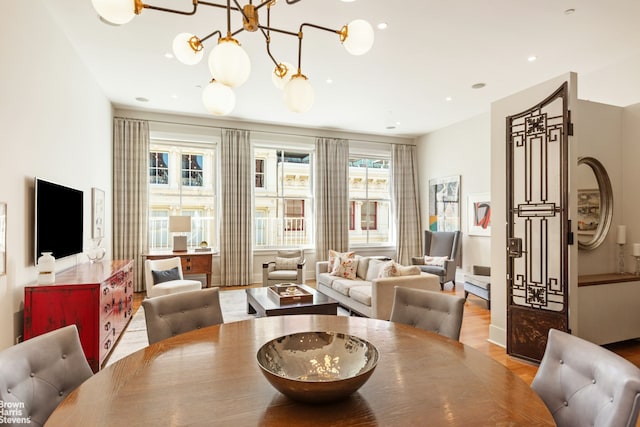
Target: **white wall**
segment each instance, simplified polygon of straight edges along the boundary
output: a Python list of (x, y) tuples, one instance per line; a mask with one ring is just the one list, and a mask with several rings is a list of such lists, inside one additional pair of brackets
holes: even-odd
[(472, 265), (491, 265), (490, 238), (481, 236), (468, 236), (468, 198), (469, 194), (490, 192), (491, 179), (490, 136), (490, 116), (486, 113), (433, 132), (418, 138), (418, 154), (421, 212), (421, 221), (424, 229), (428, 228), (429, 179), (456, 175), (461, 175), (461, 229), (463, 234), (462, 249), (462, 267), (464, 271), (470, 271)]
[(621, 199), (619, 204), (622, 214), (620, 219), (621, 223), (627, 225), (627, 240), (626, 251), (627, 271), (635, 271), (635, 258), (631, 257), (633, 243), (640, 243), (640, 192), (638, 188), (640, 181), (640, 103), (624, 107), (622, 115), (623, 142), (621, 156), (622, 182), (620, 188)]
[[(91, 186), (103, 189), (107, 194), (106, 217), (109, 225), (111, 216), (111, 105), (75, 53), (67, 39), (54, 23), (42, 0), (10, 2), (4, 5), (0, 23), (4, 37), (0, 38), (0, 56), (4, 58), (0, 72), (0, 92), (2, 96), (0, 107), (0, 127), (3, 131), (0, 160), (0, 201), (6, 202), (8, 207), (7, 250), (7, 274), (0, 277), (0, 349), (10, 346), (22, 331), (22, 315), (24, 286), (36, 280), (33, 250), (34, 189), (33, 178), (37, 176), (84, 191), (84, 233), (86, 246), (90, 241), (90, 214)], [(57, 271), (86, 260), (83, 254), (57, 261)], [(110, 253), (111, 242), (109, 226), (103, 243)]]

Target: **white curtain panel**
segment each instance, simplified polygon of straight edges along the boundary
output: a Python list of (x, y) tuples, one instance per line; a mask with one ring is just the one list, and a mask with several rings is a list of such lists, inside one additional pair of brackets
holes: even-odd
[(416, 147), (412, 145), (392, 144), (392, 196), (396, 229), (397, 243), (396, 261), (401, 264), (406, 265), (410, 264), (411, 257), (422, 254), (420, 211), (419, 190), (417, 174), (417, 164)]
[(315, 196), (316, 204), (316, 256), (318, 261), (328, 260), (328, 250), (335, 250), (341, 252), (347, 251), (349, 246), (348, 237), (349, 222), (348, 195), (348, 171), (349, 143), (346, 139), (317, 138), (315, 148), (316, 153), (315, 168), (314, 172), (316, 177), (316, 192)]
[(253, 215), (252, 200), (252, 187), (254, 183), (249, 130), (223, 129), (220, 147), (221, 169), (221, 193), (220, 256), (221, 286), (234, 286), (247, 285), (251, 283), (252, 269), (252, 220)]
[(150, 141), (148, 121), (134, 120), (123, 118), (115, 118), (113, 132), (113, 237), (113, 259), (133, 259), (137, 278), (134, 288), (137, 293), (145, 290), (143, 271), (141, 264), (141, 255), (148, 250), (148, 162)]

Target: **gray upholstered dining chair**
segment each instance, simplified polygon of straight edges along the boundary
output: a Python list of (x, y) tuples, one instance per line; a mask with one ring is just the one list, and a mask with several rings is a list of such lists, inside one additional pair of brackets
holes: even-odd
[(455, 340), (459, 340), (464, 310), (464, 298), (442, 293), (419, 289), (408, 288), (396, 286), (394, 290), (394, 299), (391, 314), (390, 321), (402, 323), (419, 328), (431, 331)]
[(145, 270), (145, 282), (147, 297), (151, 298), (159, 296), (188, 291), (198, 290), (202, 288), (202, 283), (197, 280), (184, 279), (180, 257), (172, 257), (164, 259), (145, 260), (144, 266)]
[(223, 323), (223, 317), (220, 302), (218, 288), (208, 288), (199, 290), (184, 292), (156, 297), (143, 300), (142, 305), (144, 312), (149, 345), (170, 337), (204, 327)]
[(304, 270), (305, 262), (303, 250), (278, 250), (274, 261), (263, 263), (263, 286), (271, 286), (283, 283), (287, 283), (304, 284)]
[(632, 427), (636, 426), (640, 404), (640, 369), (620, 356), (600, 346), (580, 338), (555, 329), (549, 329), (547, 345), (541, 363), (531, 386), (541, 398), (553, 416), (558, 427), (584, 426), (605, 427)]
[(28, 425), (42, 426), (60, 402), (78, 386), (93, 375), (85, 356), (79, 338), (77, 327), (73, 324), (32, 338), (16, 345), (0, 351), (0, 402), (18, 404), (16, 417), (30, 418)]
[[(423, 272), (434, 274), (439, 276), (441, 289), (444, 289), (444, 285), (448, 282), (452, 282), (455, 289), (455, 278), (458, 254), (461, 243), (461, 231), (447, 232), (434, 232), (426, 230), (424, 234), (424, 252), (423, 256), (412, 257), (411, 261), (413, 265), (418, 265)], [(441, 263), (430, 265), (425, 264), (425, 256), (436, 257), (447, 257), (447, 260)]]

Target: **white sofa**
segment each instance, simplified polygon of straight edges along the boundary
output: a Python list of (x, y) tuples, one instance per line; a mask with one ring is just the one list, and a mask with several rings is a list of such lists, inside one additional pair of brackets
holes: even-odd
[[(328, 261), (321, 261), (316, 263), (316, 290), (336, 300), (344, 307), (363, 316), (385, 320), (389, 320), (393, 303), (395, 286), (430, 290), (440, 292), (440, 283), (437, 275), (422, 272), (418, 275), (399, 276), (378, 278), (377, 272), (379, 265), (374, 266), (373, 263), (380, 263), (380, 260), (374, 258), (356, 256), (358, 263), (355, 279), (345, 279), (341, 277), (331, 275), (328, 271)], [(371, 259), (374, 259), (370, 271), (369, 266)]]

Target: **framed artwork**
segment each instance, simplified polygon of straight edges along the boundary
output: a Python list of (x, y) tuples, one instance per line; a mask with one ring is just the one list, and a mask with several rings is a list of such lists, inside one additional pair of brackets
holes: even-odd
[(491, 210), (490, 193), (479, 193), (477, 194), (470, 194), (468, 197), (468, 234), (478, 236), (490, 236), (491, 232)]
[(0, 275), (6, 274), (6, 252), (7, 230), (7, 204), (3, 202), (0, 202)]
[(599, 226), (600, 218), (600, 209), (601, 205), (600, 200), (600, 190), (596, 188), (594, 189), (578, 189), (578, 202), (577, 231), (578, 235), (594, 235)]
[(105, 212), (105, 195), (104, 191), (97, 188), (92, 188), (92, 239), (100, 238), (104, 238)]
[(434, 231), (455, 231), (460, 230), (460, 175), (433, 179), (429, 180), (429, 230)]

